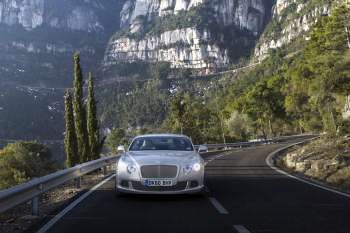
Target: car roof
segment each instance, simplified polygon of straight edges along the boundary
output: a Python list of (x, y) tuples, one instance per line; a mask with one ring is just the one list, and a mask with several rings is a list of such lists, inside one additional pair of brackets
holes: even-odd
[(150, 134), (140, 135), (134, 138), (134, 139), (142, 137), (184, 137), (188, 139), (191, 139), (188, 136), (179, 134), (171, 134), (167, 133), (169, 134)]

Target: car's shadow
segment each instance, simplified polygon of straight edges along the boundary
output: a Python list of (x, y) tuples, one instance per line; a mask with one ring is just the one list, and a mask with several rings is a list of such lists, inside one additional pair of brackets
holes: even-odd
[(159, 202), (179, 202), (190, 201), (190, 202), (204, 199), (208, 197), (209, 193), (208, 191), (204, 191), (200, 193), (190, 194), (167, 194), (163, 195), (159, 194), (123, 194), (117, 197), (123, 200), (139, 202), (150, 202), (154, 201)]

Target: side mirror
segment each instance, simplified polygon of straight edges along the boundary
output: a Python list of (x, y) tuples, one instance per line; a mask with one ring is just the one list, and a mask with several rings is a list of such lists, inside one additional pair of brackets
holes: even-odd
[(208, 147), (204, 145), (200, 145), (198, 149), (199, 154), (200, 153), (203, 152), (207, 152), (208, 151)]
[(119, 153), (125, 153), (126, 151), (124, 146), (122, 145), (120, 146), (118, 146), (117, 151)]

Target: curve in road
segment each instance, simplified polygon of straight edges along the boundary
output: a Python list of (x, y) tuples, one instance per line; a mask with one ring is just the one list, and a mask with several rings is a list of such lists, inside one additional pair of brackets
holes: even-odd
[(349, 215), (350, 211), (350, 199), (346, 197), (314, 187), (279, 173), (267, 165), (265, 161), (270, 153), (287, 145), (285, 144), (275, 144), (251, 148), (239, 149), (219, 155), (205, 158), (208, 163), (206, 167), (206, 178), (208, 193), (203, 196), (130, 196), (116, 198), (113, 189), (113, 181), (111, 180), (105, 183), (68, 213), (47, 231), (51, 233), (92, 232), (163, 233), (277, 233), (350, 233)]

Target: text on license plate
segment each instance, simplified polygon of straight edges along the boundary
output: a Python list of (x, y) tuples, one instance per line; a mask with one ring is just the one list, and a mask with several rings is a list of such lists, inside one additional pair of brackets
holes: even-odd
[(148, 180), (144, 180), (143, 184), (146, 186), (171, 186), (173, 185), (173, 181), (171, 180), (158, 180), (146, 179)]

